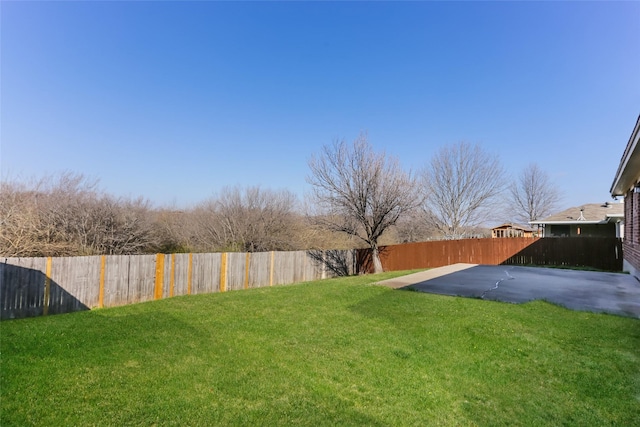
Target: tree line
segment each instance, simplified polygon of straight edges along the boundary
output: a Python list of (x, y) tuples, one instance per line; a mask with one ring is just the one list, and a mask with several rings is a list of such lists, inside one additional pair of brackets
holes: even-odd
[(154, 207), (151, 202), (142, 198), (116, 198), (99, 189), (98, 184), (82, 175), (68, 172), (26, 183), (4, 181), (0, 190), (0, 254), (6, 256), (58, 256), (138, 254), (164, 252), (194, 252), (295, 250), (305, 248), (311, 241), (322, 243), (307, 226), (304, 215), (298, 212), (296, 195), (286, 190), (278, 191), (256, 187), (246, 188), (226, 188), (217, 196), (184, 210)]
[(490, 221), (530, 221), (549, 215), (557, 206), (560, 194), (545, 172), (537, 164), (530, 164), (516, 177), (509, 177), (497, 158), (479, 146), (463, 142), (442, 147), (421, 170), (414, 173), (403, 169), (397, 158), (382, 151), (375, 151), (364, 133), (352, 142), (338, 141), (326, 145), (308, 160), (309, 172), (307, 180), (312, 192), (304, 202), (288, 190), (275, 190), (258, 187), (227, 187), (218, 194), (187, 209), (158, 208), (144, 198), (114, 197), (101, 190), (97, 181), (69, 172), (26, 182), (4, 179), (0, 188), (0, 256), (75, 256), (79, 255), (233, 251), (252, 252), (280, 250), (335, 249), (365, 247), (371, 250), (375, 270), (380, 272), (379, 245), (436, 239), (453, 239), (482, 236), (485, 231), (480, 227)]

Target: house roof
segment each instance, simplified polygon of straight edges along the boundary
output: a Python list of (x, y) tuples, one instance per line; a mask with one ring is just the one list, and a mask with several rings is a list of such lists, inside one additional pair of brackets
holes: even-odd
[(577, 207), (573, 207), (543, 219), (529, 222), (531, 225), (544, 224), (573, 224), (577, 223), (586, 224), (603, 224), (609, 222), (614, 222), (624, 217), (624, 203), (614, 203), (606, 202), (602, 204), (585, 204)]
[(640, 114), (634, 128), (621, 159), (619, 166), (611, 187), (610, 192), (612, 196), (621, 196), (640, 182), (640, 150), (638, 142), (640, 138)]
[(516, 224), (506, 223), (499, 226), (493, 227), (492, 230), (503, 229), (515, 229), (529, 232), (533, 232), (534, 230), (528, 227)]

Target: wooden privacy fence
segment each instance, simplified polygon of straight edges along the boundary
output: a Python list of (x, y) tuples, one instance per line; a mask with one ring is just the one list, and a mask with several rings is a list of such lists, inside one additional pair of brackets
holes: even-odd
[(549, 266), (587, 267), (610, 271), (622, 271), (623, 261), (622, 239), (611, 237), (575, 237), (559, 238), (544, 238), (538, 239), (500, 264), (507, 264)]
[[(308, 251), (286, 252), (185, 254), (129, 255), (41, 258), (0, 258), (0, 319), (6, 319), (63, 313), (100, 307), (110, 307), (182, 295), (209, 293), (294, 283), (372, 270), (369, 251)], [(589, 267), (612, 271), (622, 271), (622, 241), (615, 238), (578, 237), (574, 238), (521, 238), (475, 239), (423, 242), (381, 247), (381, 260), (385, 271), (391, 271), (438, 267), (458, 263), (486, 264), (491, 265), (508, 264)]]
[[(494, 265), (507, 264), (554, 266), (588, 267), (611, 271), (622, 271), (622, 239), (601, 237), (576, 237), (574, 238), (496, 238), (422, 242), (388, 246), (381, 248), (381, 260), (385, 271), (392, 271), (425, 268), (432, 268), (459, 263), (464, 263)], [(362, 271), (371, 272), (372, 268), (368, 251), (360, 249), (357, 254), (357, 263)]]
[(353, 251), (298, 251), (292, 252), (124, 255), (41, 258), (2, 258), (0, 264), (0, 319), (7, 319), (64, 313), (100, 307), (110, 307), (183, 295), (209, 293), (287, 284), (349, 274), (355, 271)]

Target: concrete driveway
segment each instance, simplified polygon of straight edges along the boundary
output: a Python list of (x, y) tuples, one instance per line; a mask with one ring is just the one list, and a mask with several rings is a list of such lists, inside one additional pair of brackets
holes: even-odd
[(466, 264), (455, 264), (380, 282), (379, 284), (395, 288), (410, 287), (419, 291), (447, 295), (478, 298), (515, 303), (522, 303), (533, 300), (545, 300), (574, 310), (598, 312), (602, 312), (631, 317), (640, 318), (640, 282), (631, 275), (626, 274), (515, 266), (497, 266)]

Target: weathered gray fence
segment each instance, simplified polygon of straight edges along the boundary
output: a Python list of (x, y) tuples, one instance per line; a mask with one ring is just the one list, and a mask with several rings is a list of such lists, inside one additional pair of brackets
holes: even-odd
[(128, 255), (40, 258), (2, 258), (0, 264), (0, 319), (7, 319), (64, 313), (101, 307), (110, 307), (182, 295), (210, 293), (295, 283), (331, 277), (341, 274), (352, 274), (355, 270), (355, 257), (352, 251), (299, 251), (293, 252), (237, 253)]

